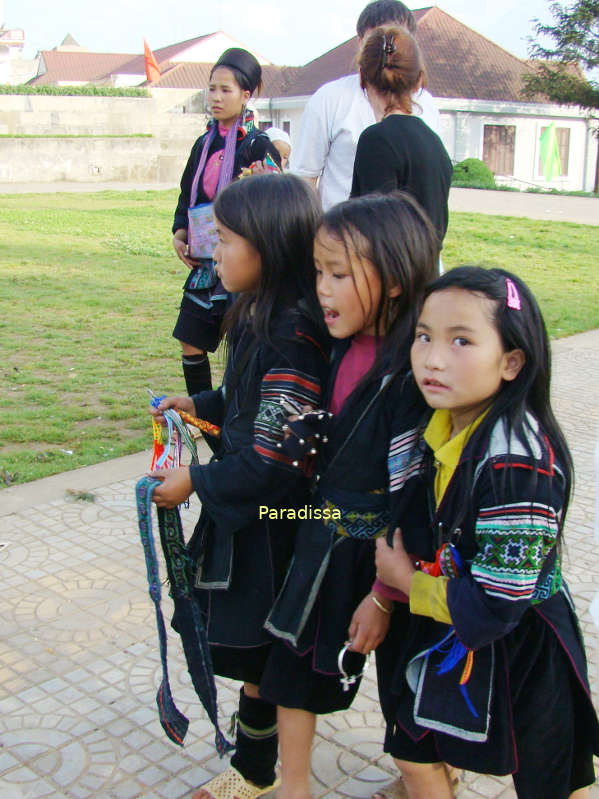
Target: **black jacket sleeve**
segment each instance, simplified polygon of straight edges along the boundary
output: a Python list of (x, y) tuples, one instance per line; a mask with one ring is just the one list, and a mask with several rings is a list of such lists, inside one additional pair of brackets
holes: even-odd
[(192, 396), (195, 408), (195, 413), (196, 417), (203, 419), (221, 427), (224, 420), (224, 401), (222, 388), (214, 390), (208, 390)]
[(247, 437), (246, 443), (234, 451), (225, 453), (221, 460), (213, 460), (209, 464), (189, 467), (192, 483), (205, 509), (218, 526), (225, 526), (229, 532), (235, 532), (258, 518), (260, 505), (278, 506), (304, 479), (300, 468), (287, 456), (283, 454), (277, 445), (283, 441), (281, 400), (284, 396), (292, 398), (304, 405), (319, 406), (327, 365), (322, 352), (306, 340), (282, 343), (277, 351), (280, 357), (269, 365), (268, 370), (261, 375), (259, 404), (253, 427), (253, 435)]
[(278, 166), (280, 166), (280, 155), (267, 135), (261, 132), (257, 132), (251, 136), (247, 144), (241, 143), (239, 150), (237, 166), (239, 172), (244, 168), (248, 167), (256, 161), (262, 161), (268, 153)]
[[(458, 637), (467, 648), (477, 649), (505, 635), (513, 629), (534, 600), (550, 594), (554, 579), (560, 580), (558, 554), (556, 550), (559, 527), (558, 516), (564, 501), (564, 487), (560, 474), (534, 473), (526, 458), (520, 463), (493, 460), (486, 466), (477, 483), (473, 500), (478, 508), (475, 525), (476, 553), (466, 574), (448, 581), (447, 604)], [(502, 480), (502, 498), (498, 501), (497, 480)], [(506, 479), (496, 476), (507, 468)]]

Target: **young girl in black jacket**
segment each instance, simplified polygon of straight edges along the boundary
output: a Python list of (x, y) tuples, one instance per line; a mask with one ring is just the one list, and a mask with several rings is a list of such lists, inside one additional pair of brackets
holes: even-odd
[(383, 539), (377, 542), (377, 574), (384, 583), (402, 591), (411, 611), (410, 626), (393, 624), (379, 656), (379, 689), (387, 726), (385, 748), (397, 761), (410, 799), (432, 796), (444, 799), (454, 796), (440, 762), (486, 774), (512, 774), (518, 799), (564, 799), (589, 796), (586, 787), (594, 782), (593, 755), (599, 752), (599, 730), (588, 687), (584, 649), (573, 603), (562, 573), (562, 531), (572, 483), (572, 458), (549, 401), (550, 365), (549, 343), (538, 305), (528, 288), (515, 276), (503, 270), (461, 266), (428, 287), (411, 354), (414, 377), (429, 406), (435, 409), (424, 430), (415, 429), (395, 443), (406, 455), (393, 471), (401, 506), (392, 522), (402, 528), (394, 534), (392, 549)]
[(253, 798), (274, 788), (277, 753), (276, 707), (259, 697), (258, 687), (270, 647), (270, 638), (262, 626), (280, 587), (291, 556), (296, 524), (286, 513), (307, 501), (307, 485), (299, 463), (283, 454), (283, 407), (318, 406), (328, 370), (326, 335), (316, 300), (312, 256), (312, 241), (319, 214), (316, 196), (302, 180), (290, 175), (260, 175), (233, 183), (218, 196), (214, 205), (219, 241), (215, 253), (216, 269), (226, 289), (239, 295), (226, 316), (228, 359), (222, 388), (188, 397), (165, 398), (154, 415), (169, 407), (182, 408), (222, 428), (215, 457), (206, 465), (158, 471), (152, 475), (163, 481), (152, 496), (158, 506), (175, 507), (195, 491), (202, 504), (202, 514), (188, 548), (194, 565), (196, 594), (204, 616), (215, 674), (242, 681), (235, 752), (231, 767), (208, 783), (195, 795), (201, 799)]

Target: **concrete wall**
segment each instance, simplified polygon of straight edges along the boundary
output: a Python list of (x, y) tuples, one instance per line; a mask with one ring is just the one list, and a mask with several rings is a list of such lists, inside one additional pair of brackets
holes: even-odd
[(129, 182), (178, 182), (188, 157), (190, 146), (189, 142), (160, 141), (153, 138), (107, 138), (63, 139), (59, 138), (29, 139), (1, 139), (0, 182), (48, 182), (67, 181), (92, 183), (110, 181)]
[[(193, 143), (205, 128), (206, 115), (172, 112), (168, 109), (190, 97), (189, 89), (166, 96), (163, 91), (157, 98), (78, 97), (34, 95), (0, 95), (0, 134), (43, 138), (0, 138), (0, 182), (106, 181), (178, 182)], [(149, 137), (136, 138), (133, 134), (145, 134)]]
[(0, 133), (16, 135), (125, 135), (135, 133), (152, 133), (157, 109), (153, 99), (147, 98), (26, 95), (0, 95)]

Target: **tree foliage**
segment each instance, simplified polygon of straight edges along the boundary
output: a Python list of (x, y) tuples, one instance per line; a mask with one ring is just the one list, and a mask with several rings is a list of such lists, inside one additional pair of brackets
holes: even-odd
[(599, 108), (599, 83), (595, 80), (586, 78), (582, 70), (596, 70), (599, 66), (599, 0), (576, 0), (570, 7), (552, 1), (550, 8), (554, 24), (543, 24), (536, 20), (535, 25), (536, 40), (529, 38), (529, 53), (532, 58), (541, 60), (532, 64), (533, 72), (525, 78), (524, 96), (531, 97), (540, 94), (547, 96), (551, 101), (563, 104), (574, 104), (590, 110)]

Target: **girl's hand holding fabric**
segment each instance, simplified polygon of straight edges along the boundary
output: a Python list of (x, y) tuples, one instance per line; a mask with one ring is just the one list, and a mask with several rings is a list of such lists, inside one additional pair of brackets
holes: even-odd
[(196, 411), (194, 403), (191, 397), (187, 396), (171, 396), (163, 399), (157, 407), (150, 405), (149, 410), (150, 413), (158, 423), (164, 426), (166, 425), (166, 421), (162, 411), (166, 410), (170, 408), (183, 410), (192, 415), (195, 415)]
[[(362, 601), (354, 613), (348, 630), (349, 638), (352, 642), (351, 650), (367, 655), (371, 651), (377, 648), (384, 639), (388, 631), (391, 618), (391, 611), (387, 612), (382, 611), (373, 601), (373, 594), (369, 593)], [(386, 607), (387, 602), (383, 599), (378, 600)]]
[(159, 507), (170, 508), (174, 508), (183, 503), (193, 493), (193, 488), (189, 472), (189, 467), (163, 469), (154, 471), (149, 474), (150, 477), (160, 480), (162, 484), (155, 488), (152, 497), (153, 502)]
[(416, 571), (409, 556), (404, 548), (400, 528), (395, 531), (393, 538), (393, 547), (390, 547), (385, 538), (381, 537), (376, 540), (376, 555), (375, 559), (378, 578), (387, 585), (394, 587), (409, 595), (413, 575)]

